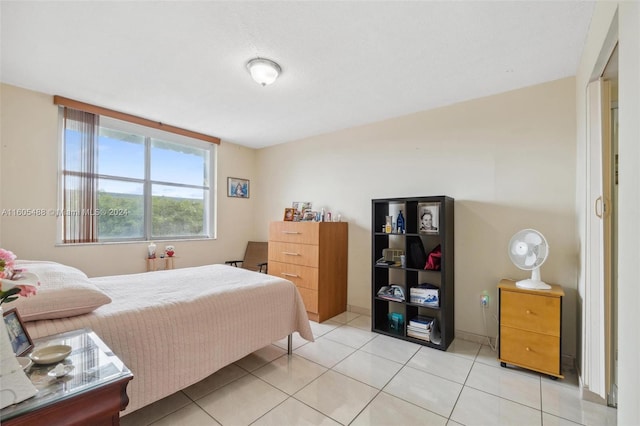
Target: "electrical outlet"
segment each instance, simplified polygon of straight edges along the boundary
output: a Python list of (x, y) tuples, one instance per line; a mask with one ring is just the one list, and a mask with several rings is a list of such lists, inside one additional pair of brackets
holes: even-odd
[(489, 296), (485, 294), (482, 294), (480, 299), (481, 305), (484, 309), (488, 308), (489, 304)]

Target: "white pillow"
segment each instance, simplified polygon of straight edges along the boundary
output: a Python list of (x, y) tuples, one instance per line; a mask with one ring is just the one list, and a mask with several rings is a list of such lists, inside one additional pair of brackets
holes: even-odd
[(30, 321), (71, 317), (91, 312), (101, 306), (111, 302), (111, 298), (91, 283), (85, 273), (73, 267), (54, 262), (17, 260), (14, 267), (23, 269), (38, 276), (40, 283), (36, 290), (38, 294), (28, 297), (20, 297), (16, 300), (6, 304), (6, 309), (17, 308), (21, 318), (25, 322)]

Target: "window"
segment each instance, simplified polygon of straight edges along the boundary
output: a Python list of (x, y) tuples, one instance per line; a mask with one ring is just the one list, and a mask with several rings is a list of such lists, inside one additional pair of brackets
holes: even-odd
[(205, 238), (210, 237), (210, 225), (212, 221), (213, 203), (210, 186), (213, 174), (214, 144), (108, 117), (61, 107), (63, 126), (63, 150), (61, 174), (61, 190), (62, 242), (67, 243), (125, 241), (164, 239)]

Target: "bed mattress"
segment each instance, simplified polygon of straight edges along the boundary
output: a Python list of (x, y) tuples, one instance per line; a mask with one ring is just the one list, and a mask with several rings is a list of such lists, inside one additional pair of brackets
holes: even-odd
[(133, 373), (134, 377), (128, 388), (130, 403), (125, 412), (131, 412), (202, 380), (221, 368), (296, 331), (305, 339), (314, 341), (304, 305), (295, 285), (287, 280), (234, 267), (216, 264), (198, 267), (125, 275), (93, 278), (89, 280), (113, 300), (90, 313), (67, 318), (34, 321), (26, 324), (32, 338), (88, 327), (96, 332)]

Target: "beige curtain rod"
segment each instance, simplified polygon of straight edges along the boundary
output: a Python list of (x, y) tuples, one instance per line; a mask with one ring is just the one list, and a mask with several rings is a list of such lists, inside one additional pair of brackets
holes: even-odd
[(193, 138), (216, 144), (220, 144), (220, 139), (216, 137), (211, 136), (154, 121), (128, 114), (97, 106), (70, 99), (55, 95), (53, 99), (54, 104), (63, 106), (82, 111), (105, 116), (140, 125), (169, 132), (176, 134)]

